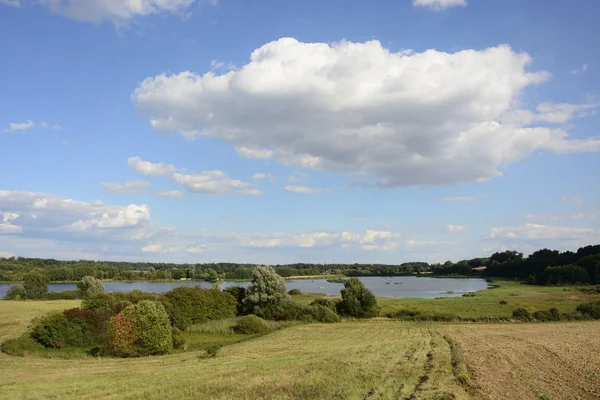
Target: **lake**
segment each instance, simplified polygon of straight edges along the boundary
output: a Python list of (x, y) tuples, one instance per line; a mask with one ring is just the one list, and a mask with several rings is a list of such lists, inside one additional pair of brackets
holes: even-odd
[[(379, 297), (406, 298), (426, 298), (463, 296), (461, 294), (487, 289), (488, 283), (483, 279), (473, 279), (435, 278), (408, 276), (400, 277), (359, 277), (364, 285)], [(104, 282), (105, 292), (127, 292), (138, 289), (145, 292), (164, 293), (176, 287), (185, 286), (191, 287), (196, 286), (204, 288), (211, 288), (213, 284), (206, 282), (181, 281), (168, 283), (133, 282)], [(299, 280), (286, 280), (287, 290), (296, 289), (310, 293), (319, 293), (329, 295), (339, 295), (344, 284), (328, 282), (324, 279), (303, 279)], [(75, 284), (57, 284), (51, 283), (48, 290), (54, 292), (77, 289)], [(248, 286), (250, 282), (235, 282), (228, 281), (221, 283), (221, 289), (233, 286)], [(0, 284), (0, 300), (3, 296), (11, 284)]]

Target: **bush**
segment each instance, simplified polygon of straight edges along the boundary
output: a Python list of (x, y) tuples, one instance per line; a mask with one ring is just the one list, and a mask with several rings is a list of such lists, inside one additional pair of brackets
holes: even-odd
[(138, 303), (129, 306), (117, 315), (111, 319), (112, 349), (108, 349), (117, 356), (130, 357), (163, 354), (170, 352), (173, 348), (172, 329), (170, 324), (169, 317), (162, 304), (158, 302), (147, 300), (143, 300)]
[(248, 315), (248, 307), (244, 304), (244, 300), (246, 295), (246, 288), (239, 286), (233, 286), (223, 290), (223, 292), (228, 293), (234, 297), (237, 301), (236, 312), (237, 315)]
[(584, 303), (578, 306), (576, 310), (580, 313), (584, 315), (588, 316), (594, 319), (600, 319), (600, 301), (596, 301), (592, 302)]
[(222, 345), (220, 344), (215, 344), (208, 346), (205, 351), (206, 351), (206, 355), (208, 358), (212, 358), (216, 357), (219, 351), (222, 347)]
[(421, 312), (416, 310), (403, 309), (393, 312), (386, 313), (386, 317), (390, 318), (403, 319), (403, 320), (412, 319), (421, 315)]
[(76, 284), (82, 298), (100, 294), (104, 292), (104, 285), (102, 281), (94, 277), (90, 276), (85, 276)]
[(70, 321), (64, 313), (56, 313), (34, 320), (34, 326), (31, 332), (31, 337), (46, 347), (53, 348), (62, 348), (70, 346), (75, 347), (82, 347), (93, 343), (89, 325), (85, 322), (81, 320), (75, 321)]
[(179, 287), (172, 290), (165, 295), (166, 302), (165, 305), (174, 326), (182, 330), (186, 329), (191, 325), (205, 322), (209, 320), (216, 320), (234, 317), (236, 314), (237, 301), (233, 296), (228, 293), (212, 289), (202, 289), (198, 287)]
[(35, 269), (24, 275), (24, 287), (26, 291), (28, 299), (41, 299), (45, 296), (48, 291), (48, 285), (50, 280), (47, 275), (43, 273), (40, 269)]
[(22, 300), (27, 299), (27, 294), (25, 289), (23, 285), (17, 284), (9, 287), (9, 288), (6, 292), (4, 298), (4, 300)]
[(257, 316), (253, 315), (247, 315), (239, 318), (237, 322), (233, 328), (234, 332), (241, 334), (257, 334), (264, 333), (268, 331), (268, 326), (265, 321), (261, 318)]
[(524, 308), (520, 307), (520, 308), (515, 309), (512, 314), (513, 318), (523, 321), (530, 321), (532, 320), (532, 316), (530, 312)]
[(558, 321), (562, 319), (562, 315), (556, 308), (552, 308), (548, 310), (537, 311), (533, 313), (533, 318), (534, 318), (539, 321)]
[(361, 318), (369, 318), (377, 316), (379, 311), (378, 310), (376, 298), (370, 290), (366, 289), (360, 280), (356, 278), (350, 278), (344, 282), (344, 287), (341, 291), (342, 300), (337, 305), (337, 310), (339, 315)]
[(89, 322), (95, 340), (105, 349), (110, 349), (112, 340), (111, 331), (111, 318), (115, 316), (132, 304), (132, 303), (116, 296), (113, 294), (103, 294), (82, 299), (82, 310), (91, 311), (92, 315)]
[(316, 321), (326, 323), (335, 323), (340, 322), (340, 317), (331, 309), (325, 306), (319, 305), (310, 306), (311, 312), (311, 317)]
[(288, 291), (288, 295), (292, 296), (293, 295), (301, 295), (302, 293), (300, 289), (290, 289), (292, 290)]
[(316, 299), (311, 302), (310, 304), (311, 306), (315, 306), (320, 305), (329, 308), (335, 312), (338, 304), (340, 300), (336, 299), (319, 298), (321, 299)]
[(47, 293), (44, 297), (44, 299), (49, 300), (74, 300), (79, 298), (79, 292), (72, 290), (74, 291), (68, 290), (70, 291), (51, 292)]
[(501, 305), (506, 305), (509, 303), (505, 300), (502, 300), (498, 303)]
[(172, 327), (172, 334), (173, 348), (176, 349), (183, 348), (185, 345), (185, 339), (181, 330), (176, 327)]
[(256, 315), (268, 320), (285, 321), (296, 320), (311, 319), (312, 310), (308, 307), (290, 300), (285, 300), (275, 304), (269, 304), (264, 307), (256, 307), (254, 311)]

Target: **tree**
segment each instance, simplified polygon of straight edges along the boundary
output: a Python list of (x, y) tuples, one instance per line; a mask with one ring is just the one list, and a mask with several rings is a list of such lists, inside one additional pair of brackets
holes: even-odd
[(99, 294), (104, 292), (104, 285), (102, 281), (98, 279), (91, 276), (85, 276), (77, 283), (77, 287), (80, 292), (81, 297), (87, 297)]
[(278, 275), (273, 268), (269, 266), (257, 267), (253, 272), (253, 277), (251, 286), (247, 290), (246, 297), (243, 302), (251, 308), (258, 307), (263, 307), (276, 304), (289, 299), (289, 297), (286, 292), (286, 284), (284, 278)]
[(26, 292), (29, 299), (40, 299), (44, 297), (48, 291), (48, 285), (50, 280), (47, 275), (43, 273), (40, 269), (35, 269), (30, 272), (24, 275), (24, 287)]
[(25, 289), (22, 285), (16, 284), (18, 285), (12, 285), (6, 292), (4, 298), (4, 300), (23, 300), (27, 298), (27, 294)]
[(172, 321), (173, 325), (181, 330), (185, 330), (191, 325), (205, 322), (209, 320), (216, 320), (235, 317), (237, 301), (231, 294), (219, 290), (207, 289), (203, 289), (199, 287), (177, 287), (165, 294), (166, 303), (165, 305)]
[(362, 318), (369, 318), (377, 316), (378, 312), (377, 302), (375, 297), (371, 291), (365, 288), (361, 281), (357, 278), (350, 278), (344, 282), (344, 289), (341, 290), (341, 295), (342, 299), (337, 305), (337, 310), (340, 315)]
[(169, 353), (172, 349), (172, 330), (168, 315), (161, 303), (149, 300), (143, 300), (138, 303), (131, 305), (126, 308), (116, 316), (111, 319), (112, 349), (115, 354), (126, 357), (130, 357), (162, 354)]

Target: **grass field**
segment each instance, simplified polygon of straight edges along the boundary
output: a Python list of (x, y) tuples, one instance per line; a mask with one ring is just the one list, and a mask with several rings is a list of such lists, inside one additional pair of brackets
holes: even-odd
[[(523, 307), (532, 312), (556, 307), (560, 312), (573, 312), (579, 304), (590, 301), (600, 300), (600, 295), (583, 294), (576, 286), (532, 286), (509, 281), (497, 280), (492, 283), (500, 287), (477, 292), (474, 297), (448, 297), (433, 299), (411, 298), (377, 298), (383, 314), (405, 308), (416, 310), (426, 313), (433, 313), (452, 314), (462, 317), (510, 316), (515, 308)], [(313, 299), (325, 297), (318, 294), (305, 294), (293, 297), (295, 300), (308, 305)], [(500, 300), (505, 300), (507, 305), (500, 304)]]
[[(600, 353), (600, 322), (471, 324), (414, 323), (379, 319), (331, 324), (293, 325), (264, 336), (241, 341), (235, 336), (228, 336), (231, 344), (223, 348), (216, 358), (205, 358), (202, 350), (138, 359), (83, 358), (66, 360), (36, 357), (16, 357), (0, 354), (0, 399), (94, 399), (98, 398), (137, 399), (418, 399), (426, 400), (498, 399), (600, 399)], [(520, 305), (535, 310), (556, 306), (563, 311), (571, 311), (578, 303), (599, 297), (583, 294), (575, 288), (555, 288), (533, 287), (503, 282), (499, 288), (477, 293), (475, 297), (441, 299), (379, 299), (385, 310), (407, 307), (429, 311), (470, 315), (503, 309), (498, 300), (507, 299), (509, 311)], [(19, 336), (26, 331), (30, 320), (38, 315), (77, 306), (78, 301), (36, 301), (26, 302), (0, 301), (0, 341)], [(195, 327), (195, 333), (221, 340), (233, 321), (220, 321)], [(297, 301), (309, 302), (314, 295), (293, 296)]]

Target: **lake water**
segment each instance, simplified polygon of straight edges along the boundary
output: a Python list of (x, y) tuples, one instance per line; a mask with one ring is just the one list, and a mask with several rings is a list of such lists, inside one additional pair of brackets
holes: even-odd
[[(456, 297), (468, 292), (473, 292), (486, 289), (488, 285), (484, 279), (460, 279), (405, 276), (403, 277), (359, 277), (364, 285), (378, 297), (413, 298)], [(185, 286), (194, 287), (211, 288), (213, 284), (206, 282), (181, 281), (168, 283), (132, 282), (104, 282), (105, 292), (127, 292), (138, 289), (145, 292), (164, 293), (176, 287)], [(286, 280), (287, 290), (296, 289), (310, 293), (320, 293), (328, 295), (339, 295), (344, 284), (332, 283), (328, 282), (324, 279), (304, 279), (300, 280)], [(56, 292), (76, 289), (76, 284), (49, 284), (49, 291)], [(233, 286), (248, 286), (250, 282), (232, 282), (228, 281), (221, 284), (221, 289)], [(11, 284), (0, 284), (0, 300), (3, 296)]]

